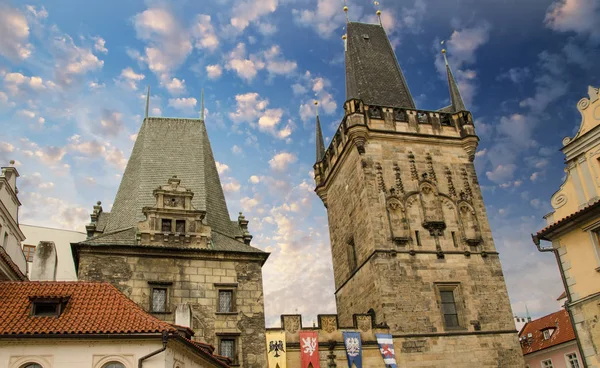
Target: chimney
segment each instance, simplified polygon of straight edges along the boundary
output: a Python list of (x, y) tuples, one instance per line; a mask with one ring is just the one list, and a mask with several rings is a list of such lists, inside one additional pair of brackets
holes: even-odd
[(30, 281), (56, 281), (57, 257), (56, 248), (54, 242), (46, 241), (40, 241), (35, 250), (31, 272)]

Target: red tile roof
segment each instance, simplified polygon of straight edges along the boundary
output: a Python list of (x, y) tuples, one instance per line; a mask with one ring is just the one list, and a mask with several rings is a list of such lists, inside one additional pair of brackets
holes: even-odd
[(567, 216), (557, 221), (541, 230), (537, 232), (536, 237), (540, 239), (545, 239), (545, 237), (550, 231), (554, 230), (559, 227), (571, 220), (592, 210), (600, 206), (600, 199), (594, 202)]
[[(0, 282), (0, 335), (8, 335), (25, 334), (29, 335), (52, 334), (122, 334), (176, 332), (175, 328), (147, 313), (113, 286), (108, 283), (78, 282)], [(31, 315), (32, 302), (30, 298), (60, 298), (69, 297), (64, 310), (59, 317), (37, 317)]]
[(12, 261), (11, 257), (7, 254), (5, 249), (2, 247), (0, 247), (0, 257), (15, 273), (17, 277), (24, 281), (29, 279), (25, 276), (16, 264)]
[[(559, 311), (538, 319), (529, 322), (524, 326), (519, 334), (520, 338), (527, 339), (521, 342), (522, 351), (524, 355), (532, 353), (554, 346), (571, 341), (575, 341), (575, 337), (572, 325), (571, 325), (568, 313), (565, 309)], [(555, 329), (549, 339), (544, 339), (543, 330), (553, 328)], [(532, 333), (532, 338), (527, 340), (528, 333)]]

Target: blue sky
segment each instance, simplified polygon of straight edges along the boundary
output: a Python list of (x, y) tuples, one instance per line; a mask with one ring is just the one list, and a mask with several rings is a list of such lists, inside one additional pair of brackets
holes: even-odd
[[(143, 117), (145, 88), (151, 86), (150, 115), (193, 117), (199, 115), (201, 88), (205, 89), (206, 121), (232, 218), (242, 209), (249, 219), (254, 245), (273, 253), (263, 270), (268, 325), (277, 324), (280, 313), (302, 313), (307, 324), (319, 313), (335, 312), (328, 230), (324, 206), (313, 192), (312, 165), (314, 161), (314, 100), (318, 98), (325, 137), (331, 137), (340, 121), (345, 93), (342, 39), (345, 21), (341, 0), (281, 0), (155, 1), (108, 1), (0, 2), (0, 162), (16, 159), (20, 174), (21, 223), (82, 230), (97, 199), (109, 210)], [(550, 212), (549, 197), (559, 187), (564, 173), (560, 145), (563, 137), (573, 135), (580, 121), (575, 103), (586, 94), (588, 84), (599, 86), (600, 4), (595, 0), (409, 0), (400, 2), (381, 0), (382, 18), (419, 109), (436, 109), (448, 105), (448, 91), (440, 52), (442, 39), (468, 108), (472, 110), (481, 141), (475, 161), (497, 247), (500, 252), (514, 312), (523, 315), (526, 303), (534, 317), (555, 311), (562, 286), (553, 256), (537, 252), (528, 235), (544, 226), (542, 215)], [(348, 1), (350, 20), (375, 22), (375, 7), (371, 1)]]

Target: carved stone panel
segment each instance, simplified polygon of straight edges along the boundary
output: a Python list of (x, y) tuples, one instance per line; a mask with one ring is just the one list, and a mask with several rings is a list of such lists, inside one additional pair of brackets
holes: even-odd
[(478, 245), (481, 241), (481, 234), (478, 223), (476, 215), (473, 209), (469, 204), (465, 202), (461, 202), (459, 205), (459, 214), (463, 230), (463, 235), (464, 239), (469, 245), (474, 246)]
[(409, 241), (410, 235), (410, 230), (409, 225), (407, 221), (405, 212), (401, 202), (398, 198), (394, 197), (390, 197), (387, 201), (387, 209), (391, 232), (392, 234), (392, 239), (396, 242), (401, 243), (405, 243)]
[(321, 328), (325, 331), (329, 333), (331, 333), (337, 329), (337, 317), (335, 316), (320, 316)]

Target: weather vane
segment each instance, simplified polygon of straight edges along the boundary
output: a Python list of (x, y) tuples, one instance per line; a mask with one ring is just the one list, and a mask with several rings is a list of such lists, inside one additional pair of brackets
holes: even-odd
[[(444, 48), (443, 47), (441, 51), (442, 54), (446, 65), (448, 65), (448, 61), (446, 55), (446, 49)], [(443, 40), (439, 43), (443, 46), (445, 44), (445, 40)]]
[(314, 104), (316, 107), (316, 113), (317, 117), (319, 115), (319, 111), (318, 106), (319, 102), (316, 100), (315, 99)]
[(376, 10), (376, 14), (378, 18), (380, 24), (382, 27), (381, 14), (380, 5), (379, 1), (373, 1), (373, 5), (375, 6)]

